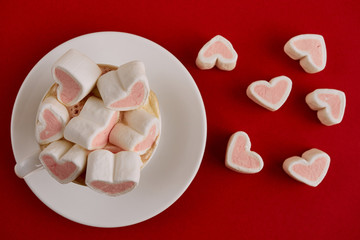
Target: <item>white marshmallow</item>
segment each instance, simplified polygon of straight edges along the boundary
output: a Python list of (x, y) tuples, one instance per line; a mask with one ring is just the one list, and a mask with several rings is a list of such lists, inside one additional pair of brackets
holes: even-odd
[(51, 143), (40, 153), (39, 158), (41, 162), (45, 168), (54, 179), (61, 183), (67, 183), (71, 182), (77, 178), (83, 171), (86, 164), (86, 160), (88, 151), (78, 145), (74, 145), (66, 140), (60, 140)]
[(225, 159), (225, 166), (232, 170), (237, 172), (250, 174), (260, 172), (262, 169), (264, 164), (262, 159), (260, 155), (255, 152), (250, 150), (251, 144), (249, 137), (246, 133), (242, 131), (238, 131), (231, 136), (228, 143), (227, 148)]
[(330, 164), (330, 159), (329, 155), (322, 151), (314, 148), (307, 151), (302, 154), (302, 157), (295, 156), (287, 159), (283, 162), (283, 168), (286, 173), (293, 178), (310, 186), (316, 187), (320, 184), (326, 175)]
[(137, 108), (145, 103), (149, 95), (150, 90), (147, 77), (145, 73), (145, 67), (142, 61), (133, 61), (120, 66), (117, 70), (111, 71), (105, 74), (100, 77), (97, 83), (97, 87), (103, 100), (106, 107), (112, 109), (120, 111), (125, 111), (132, 110)]
[(112, 196), (117, 196), (128, 192), (134, 189), (138, 185), (140, 178), (140, 174), (142, 162), (138, 153), (128, 151), (124, 151), (114, 154), (109, 151), (101, 149), (102, 150), (96, 150), (90, 153), (88, 157), (88, 162), (87, 166), (86, 179), (85, 181), (87, 186), (96, 191), (102, 193)]
[(264, 80), (256, 81), (250, 84), (246, 92), (247, 96), (256, 103), (269, 110), (274, 111), (278, 110), (286, 101), (291, 91), (292, 87), (292, 81), (288, 77), (284, 76), (280, 76), (272, 79), (268, 82)]
[(308, 94), (305, 99), (307, 103), (312, 110), (318, 111), (317, 114), (319, 120), (325, 125), (329, 126), (340, 123), (342, 120), (345, 112), (346, 100), (345, 93), (341, 91), (333, 89), (316, 89), (316, 90)]
[(65, 128), (64, 135), (65, 139), (78, 144), (83, 147), (89, 150), (97, 149), (102, 148), (108, 143), (108, 137), (110, 132), (114, 125), (118, 122), (119, 116), (119, 112), (106, 108), (105, 107), (101, 99), (94, 97), (90, 97), (86, 102), (82, 110), (78, 116), (71, 119)]
[(121, 123), (117, 123), (111, 132), (109, 138), (109, 142), (128, 151), (135, 151), (141, 154), (145, 153), (152, 145), (156, 139), (160, 132), (160, 120), (151, 114), (142, 109), (138, 109), (136, 110), (124, 112), (124, 121)]
[(57, 96), (58, 100), (67, 106), (70, 106), (75, 104), (82, 100), (93, 89), (95, 85), (97, 80), (102, 73), (101, 69), (99, 67), (96, 63), (86, 56), (74, 49), (70, 49), (61, 57), (56, 61), (52, 68), (52, 74), (55, 82), (59, 84), (57, 91)]
[(325, 68), (327, 59), (327, 55), (325, 43), (323, 36), (315, 34), (302, 34), (292, 38), (285, 44), (284, 49), (285, 53), (291, 58), (295, 60), (300, 60), (300, 64), (305, 71), (309, 73), (316, 73), (321, 71)]
[(45, 98), (41, 103), (38, 110), (35, 131), (36, 138), (39, 144), (46, 144), (60, 139), (63, 137), (65, 125), (69, 122), (69, 115), (66, 107), (59, 102), (57, 100), (55, 97), (50, 96)]
[(219, 69), (227, 71), (231, 71), (235, 68), (238, 56), (232, 45), (228, 40), (221, 36), (218, 35), (214, 37), (201, 48), (199, 52), (196, 60), (196, 64), (200, 69), (204, 70), (213, 68), (216, 65)]

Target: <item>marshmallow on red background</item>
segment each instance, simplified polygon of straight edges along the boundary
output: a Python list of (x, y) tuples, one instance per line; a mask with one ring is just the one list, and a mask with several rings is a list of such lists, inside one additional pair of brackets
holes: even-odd
[(256, 81), (250, 84), (247, 89), (246, 93), (248, 97), (258, 104), (269, 110), (274, 111), (278, 110), (286, 101), (291, 91), (292, 87), (292, 83), (291, 79), (285, 76), (280, 76), (272, 79), (268, 82), (264, 80)]
[(123, 194), (133, 190), (138, 185), (140, 178), (140, 174), (142, 163), (140, 156), (137, 153), (129, 151), (124, 151), (114, 154), (110, 151), (101, 149), (102, 150), (95, 150), (89, 154), (86, 173), (86, 185), (98, 192), (106, 194), (110, 196), (115, 196)]
[(65, 128), (64, 135), (65, 139), (78, 144), (83, 147), (89, 150), (97, 149), (102, 148), (108, 143), (108, 136), (114, 125), (118, 122), (119, 118), (119, 112), (109, 109), (105, 107), (102, 100), (96, 97), (91, 96), (86, 102), (78, 116), (71, 119)]
[(67, 183), (71, 182), (77, 178), (81, 174), (85, 167), (88, 151), (80, 146), (65, 140), (58, 140), (50, 144), (44, 149), (40, 152), (39, 158), (42, 164), (54, 179), (61, 183)]
[(310, 186), (316, 187), (320, 184), (326, 175), (330, 164), (330, 158), (328, 154), (318, 149), (313, 148), (303, 153), (301, 157), (296, 156), (286, 159), (283, 163), (283, 168), (286, 173), (293, 178)]
[(341, 122), (343, 118), (346, 104), (346, 100), (345, 93), (341, 91), (333, 89), (316, 89), (316, 90), (308, 94), (305, 99), (307, 103), (311, 109), (317, 111), (317, 115), (322, 124), (329, 126), (337, 124)]
[(58, 100), (67, 106), (73, 105), (77, 103), (85, 97), (93, 89), (95, 85), (97, 80), (102, 72), (98, 65), (89, 58), (81, 53), (74, 49), (70, 49), (62, 56), (56, 61), (52, 68), (52, 73), (53, 77), (58, 85), (57, 92), (57, 96)]
[(216, 65), (219, 69), (227, 71), (231, 71), (235, 68), (238, 56), (231, 43), (227, 39), (220, 35), (216, 35), (201, 48), (199, 52), (196, 60), (196, 64), (200, 69), (204, 70), (213, 68)]
[(135, 151), (141, 154), (145, 153), (152, 145), (155, 141), (160, 132), (160, 120), (150, 113), (149, 113), (142, 109), (138, 109), (136, 110), (124, 112), (124, 118), (123, 122), (116, 124), (112, 130), (109, 137), (109, 142), (119, 147), (128, 151)]
[(302, 34), (292, 38), (285, 44), (284, 49), (285, 53), (291, 58), (295, 60), (300, 60), (300, 64), (305, 71), (309, 73), (316, 73), (321, 71), (325, 68), (327, 59), (327, 55), (325, 43), (323, 36), (316, 34)]
[(246, 133), (242, 131), (238, 131), (231, 136), (228, 143), (226, 152), (225, 163), (226, 167), (235, 171), (242, 173), (256, 173), (262, 170), (264, 164), (262, 159), (260, 155), (255, 152), (250, 150), (251, 146), (250, 138)]
[(55, 97), (50, 96), (45, 98), (41, 103), (38, 110), (35, 131), (36, 138), (39, 144), (46, 144), (60, 139), (63, 137), (65, 125), (69, 122), (69, 115), (67, 110), (65, 106), (60, 103)]
[(147, 76), (146, 76), (144, 63), (140, 61), (133, 61), (120, 66), (117, 70), (111, 71), (105, 74), (100, 77), (97, 83), (97, 87), (103, 100), (106, 107), (112, 109), (120, 111), (125, 111), (132, 110), (137, 108), (145, 103), (149, 95), (150, 90), (149, 88)]

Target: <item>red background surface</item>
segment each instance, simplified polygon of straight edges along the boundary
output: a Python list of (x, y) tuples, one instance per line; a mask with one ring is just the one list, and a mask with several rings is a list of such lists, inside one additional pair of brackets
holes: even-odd
[[(51, 234), (51, 239), (92, 239), (113, 237), (119, 239), (224, 239), (228, 238), (251, 239), (360, 239), (360, 183), (359, 134), (360, 46), (360, 1), (348, 1), (325, 0), (279, 1), (203, 1), (91, 1), (16, 1), (4, 0), (0, 6), (0, 35), (2, 86), (2, 134), (0, 180), (2, 184), (2, 195), (0, 199), (0, 236), (4, 239), (41, 239)], [(118, 31), (132, 33), (149, 39), (166, 48), (180, 60), (192, 75), (202, 95), (207, 113), (208, 135), (204, 157), (198, 173), (189, 188), (175, 203), (162, 213), (144, 222), (127, 227), (108, 229), (89, 227), (70, 221), (47, 208), (13, 172), (15, 161), (11, 150), (10, 127), (11, 113), (17, 92), (29, 71), (46, 53), (65, 41), (84, 34), (100, 31)], [(282, 50), (287, 40), (296, 35), (304, 33), (316, 33), (324, 36), (328, 53), (328, 62), (324, 71), (314, 74), (305, 74), (298, 62), (290, 59)], [(282, 170), (282, 162), (290, 156), (299, 155), (314, 146), (330, 154), (331, 164), (327, 175), (319, 187), (313, 188), (292, 179)], [(223, 165), (227, 142), (231, 134), (240, 130), (247, 131), (252, 143), (252, 149), (263, 157), (265, 166), (260, 173), (252, 175), (239, 174), (228, 169)], [(344, 118), (341, 124), (329, 127), (322, 125), (318, 120), (315, 112), (309, 109), (304, 100), (305, 95), (317, 88), (334, 88), (346, 92), (347, 104)], [(255, 80), (267, 80), (280, 75), (285, 75), (293, 79), (293, 89), (286, 103), (277, 112), (271, 112), (253, 103), (245, 94), (248, 85)], [(198, 51), (208, 40), (219, 33), (231, 41), (239, 56), (235, 71), (225, 72), (215, 69), (204, 71), (197, 69), (195, 62)]]

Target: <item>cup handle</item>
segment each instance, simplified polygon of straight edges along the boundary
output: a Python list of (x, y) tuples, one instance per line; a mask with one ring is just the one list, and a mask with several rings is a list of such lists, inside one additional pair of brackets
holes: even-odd
[(16, 164), (14, 169), (16, 174), (19, 178), (23, 178), (35, 170), (41, 168), (42, 166), (42, 165), (39, 159), (39, 152), (36, 152), (31, 155), (23, 159)]

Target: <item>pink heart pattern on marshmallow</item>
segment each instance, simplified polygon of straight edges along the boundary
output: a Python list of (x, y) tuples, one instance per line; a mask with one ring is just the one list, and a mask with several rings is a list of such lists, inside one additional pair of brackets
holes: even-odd
[(321, 35), (313, 34), (302, 34), (292, 38), (285, 44), (284, 49), (285, 53), (290, 57), (295, 60), (300, 60), (300, 64), (305, 71), (309, 73), (315, 73), (321, 71), (325, 68), (327, 57), (326, 48), (324, 39)]
[(286, 101), (290, 93), (292, 86), (292, 81), (288, 77), (284, 76), (280, 76), (270, 80), (269, 82), (262, 80), (251, 83), (247, 89), (246, 93), (248, 97), (258, 104), (269, 110), (274, 111), (278, 110)]
[(228, 168), (238, 172), (245, 173), (256, 173), (260, 171), (263, 167), (263, 161), (260, 155), (255, 152), (250, 151), (251, 145), (250, 139), (246, 133), (242, 131), (238, 131), (231, 136), (228, 143), (226, 155), (225, 160), (225, 164)]
[(327, 173), (330, 163), (330, 159), (329, 155), (322, 151), (314, 148), (307, 151), (302, 154), (302, 157), (295, 156), (289, 158), (284, 161), (283, 166), (284, 171), (290, 176), (299, 181), (311, 186), (315, 187), (319, 185), (322, 181)]
[(46, 144), (57, 140), (62, 139), (65, 126), (69, 120), (69, 115), (66, 107), (61, 104), (55, 97), (50, 96), (44, 99), (42, 103), (40, 104), (37, 116), (36, 127), (35, 132), (37, 141), (41, 144)]
[(307, 103), (312, 110), (318, 111), (317, 115), (320, 121), (325, 125), (329, 126), (337, 124), (341, 122), (345, 111), (346, 101), (345, 93), (341, 91), (333, 89), (316, 89), (316, 90), (308, 94), (305, 99)]
[(44, 149), (40, 152), (39, 158), (41, 162), (45, 168), (58, 182), (63, 183), (68, 183), (76, 179), (81, 173), (85, 167), (88, 151), (78, 145), (74, 145), (70, 142), (65, 140), (60, 140), (51, 143)]
[(227, 71), (232, 71), (235, 67), (238, 56), (232, 45), (228, 40), (221, 36), (217, 35), (208, 42), (201, 48), (199, 52), (196, 60), (196, 64), (200, 69), (204, 70), (213, 68), (216, 65), (219, 69)]

